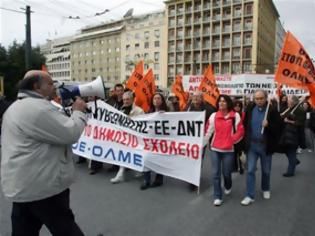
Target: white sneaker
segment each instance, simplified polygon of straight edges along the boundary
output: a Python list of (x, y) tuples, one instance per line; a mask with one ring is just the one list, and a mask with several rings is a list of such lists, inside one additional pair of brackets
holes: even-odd
[(312, 149), (308, 149), (308, 152), (311, 153), (312, 153)]
[(249, 197), (245, 197), (241, 202), (242, 205), (247, 206), (254, 202), (254, 199), (253, 199)]
[(124, 177), (123, 176), (120, 176), (110, 179), (110, 182), (114, 184), (119, 183), (124, 181)]
[(302, 153), (302, 149), (300, 148), (297, 149), (297, 154), (301, 154)]
[(231, 193), (231, 189), (225, 189), (224, 192), (227, 196), (228, 195)]
[(270, 199), (271, 196), (270, 191), (263, 191), (263, 198), (266, 199)]
[(223, 201), (224, 200), (219, 199), (215, 199), (213, 203), (214, 206), (218, 206), (222, 205)]

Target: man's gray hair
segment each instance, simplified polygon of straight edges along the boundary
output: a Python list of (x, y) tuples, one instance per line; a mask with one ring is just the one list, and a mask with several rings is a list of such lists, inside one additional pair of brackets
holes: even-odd
[(299, 98), (297, 96), (293, 95), (290, 96), (290, 97), (292, 101), (295, 105), (299, 103)]
[(255, 91), (254, 94), (254, 95), (259, 92), (261, 92), (267, 100), (268, 98), (268, 92), (265, 90), (259, 89)]
[(123, 96), (126, 96), (130, 98), (134, 99), (134, 97), (135, 97), (133, 92), (131, 91), (128, 91), (124, 92)]

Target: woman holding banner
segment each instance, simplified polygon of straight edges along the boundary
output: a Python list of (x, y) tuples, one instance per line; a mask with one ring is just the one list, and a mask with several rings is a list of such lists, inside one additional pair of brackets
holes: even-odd
[(211, 151), (212, 171), (212, 177), (214, 193), (214, 200), (213, 204), (216, 206), (219, 206), (223, 203), (222, 198), (221, 175), (221, 168), (223, 171), (224, 185), (225, 189), (224, 193), (227, 195), (231, 193), (232, 181), (231, 174), (233, 169), (234, 159), (234, 144), (240, 142), (243, 137), (244, 133), (244, 129), (242, 124), (240, 115), (233, 110), (233, 103), (230, 97), (226, 95), (219, 95), (216, 106), (218, 111), (212, 114), (209, 119), (208, 122), (209, 125), (206, 131), (206, 137), (207, 139), (213, 135), (210, 144)]
[[(168, 110), (168, 106), (167, 106), (165, 97), (160, 93), (155, 93), (152, 98), (150, 104), (150, 108), (149, 113), (158, 112), (167, 112)], [(163, 175), (157, 173), (154, 181), (151, 186), (151, 172), (150, 170), (146, 170), (145, 172), (144, 170), (144, 181), (140, 187), (141, 190), (145, 190), (150, 187), (158, 187), (162, 185), (163, 185)]]

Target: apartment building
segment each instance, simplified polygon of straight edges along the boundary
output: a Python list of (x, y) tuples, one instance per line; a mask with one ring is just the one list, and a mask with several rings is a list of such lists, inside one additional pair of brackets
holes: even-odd
[(121, 49), (122, 47), (121, 56), (122, 57), (121, 64), (121, 78), (124, 80), (129, 78), (135, 66), (140, 60), (144, 60), (144, 69), (145, 73), (150, 68), (152, 68), (154, 72), (156, 86), (167, 87), (167, 63), (166, 59), (167, 55), (166, 20), (164, 11), (160, 11), (147, 14), (129, 17), (125, 19), (125, 29), (122, 33), (121, 40)]
[(279, 56), (280, 57), (283, 45), (284, 39), (286, 32), (281, 23), (279, 19), (278, 19), (276, 24), (275, 47), (275, 65), (276, 67), (279, 60)]
[(49, 72), (54, 80), (65, 81), (70, 81), (71, 79), (71, 66), (70, 59), (71, 61), (70, 50), (70, 42), (72, 38), (73, 37), (64, 37), (59, 39), (51, 40), (47, 40), (47, 43), (41, 46), (40, 49), (41, 53), (45, 56), (46, 60), (46, 66)]
[(216, 74), (259, 73), (273, 72), (275, 63), (275, 47), (276, 21), (280, 17), (272, 1), (273, 0), (169, 0), (165, 2), (166, 4), (166, 11), (168, 43), (167, 67), (168, 84), (171, 84), (176, 74), (202, 74), (206, 67), (211, 63)]
[(88, 27), (81, 30), (80, 34), (74, 36), (73, 40), (71, 42), (71, 71), (72, 69), (71, 78), (74, 81), (90, 81), (94, 79), (99, 75), (103, 77), (104, 82), (113, 84), (120, 83), (121, 79), (121, 34), (124, 27), (123, 20), (119, 20)]

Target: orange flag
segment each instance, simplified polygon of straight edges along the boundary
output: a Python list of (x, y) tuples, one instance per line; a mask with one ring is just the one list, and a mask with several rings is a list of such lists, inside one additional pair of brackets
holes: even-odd
[(204, 74), (204, 76), (200, 84), (198, 89), (203, 92), (204, 96), (204, 100), (210, 104), (215, 107), (216, 105), (217, 98), (219, 97), (220, 93), (218, 87), (217, 87), (215, 78), (212, 71), (212, 67), (213, 66), (209, 65)]
[(140, 80), (141, 81), (143, 78), (143, 72), (144, 68), (143, 61), (141, 61), (136, 65), (135, 69), (132, 74), (129, 78), (127, 82), (126, 83), (126, 88), (127, 88), (133, 91), (135, 90)]
[(148, 112), (150, 108), (150, 104), (151, 100), (152, 97), (155, 92), (155, 88), (153, 88), (153, 86), (155, 87), (153, 71), (150, 68), (142, 80), (139, 80), (139, 81), (135, 89), (135, 96), (136, 94), (135, 103), (136, 105), (141, 107), (145, 112)]
[(278, 83), (287, 85), (290, 87), (306, 89), (308, 85), (315, 83), (315, 69), (311, 59), (300, 42), (289, 32), (287, 32), (279, 61), (277, 71), (275, 75), (275, 79)]
[(187, 105), (188, 95), (185, 91), (184, 92), (182, 81), (182, 76), (178, 75), (177, 74), (174, 84), (172, 86), (172, 92), (178, 97), (179, 101), (179, 107), (181, 111), (184, 110)]
[(150, 68), (147, 73), (144, 79), (144, 83), (146, 84), (149, 89), (152, 96), (156, 93), (156, 88), (154, 74), (152, 69)]
[(310, 95), (309, 102), (314, 109), (315, 107), (315, 84), (311, 84), (313, 85), (309, 85), (308, 88)]

